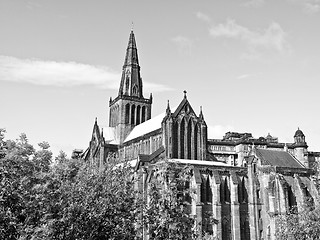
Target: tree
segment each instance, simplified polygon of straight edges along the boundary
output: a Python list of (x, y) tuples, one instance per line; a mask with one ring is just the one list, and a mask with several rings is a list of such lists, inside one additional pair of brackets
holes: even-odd
[(280, 240), (290, 239), (299, 240), (315, 240), (320, 239), (320, 207), (318, 206), (314, 208), (307, 204), (302, 212), (292, 211), (290, 213), (283, 215), (279, 215), (276, 219), (276, 238)]
[(39, 172), (40, 167), (32, 159), (35, 155), (35, 151), (32, 145), (28, 143), (28, 140), (25, 134), (21, 134), (19, 138), (15, 141), (10, 140), (4, 141), (3, 131), (2, 130), (1, 145), (5, 145), (0, 161), (0, 239), (18, 239), (22, 230), (33, 224), (37, 221), (39, 212), (33, 200), (34, 196), (32, 193), (33, 189), (38, 183), (41, 176)]
[(45, 213), (40, 221), (41, 225), (34, 231), (33, 235), (38, 239), (132, 239), (135, 229), (134, 225), (135, 213), (135, 196), (131, 179), (131, 168), (126, 165), (118, 167), (114, 165), (109, 165), (102, 171), (95, 171), (87, 164), (74, 159), (69, 161), (60, 163), (54, 166), (45, 184), (41, 186), (41, 191), (45, 201)]
[(148, 197), (144, 201), (144, 208), (142, 221), (144, 225), (148, 230), (150, 239), (195, 239), (199, 233), (197, 233), (197, 228), (194, 217), (190, 215), (190, 205), (187, 200), (191, 193), (190, 189), (187, 188), (191, 175), (190, 174), (191, 171), (190, 166), (181, 166), (165, 161), (163, 161), (156, 164), (153, 169), (153, 176), (148, 191)]

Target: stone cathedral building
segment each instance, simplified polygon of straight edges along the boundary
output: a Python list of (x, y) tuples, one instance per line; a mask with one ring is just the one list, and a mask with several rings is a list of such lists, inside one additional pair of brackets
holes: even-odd
[[(143, 85), (134, 33), (131, 31), (125, 57), (118, 95), (109, 101), (109, 126), (99, 126), (96, 119), (88, 149), (83, 153), (83, 158), (99, 168), (106, 162), (110, 153), (116, 153), (120, 159), (130, 160), (138, 174), (145, 168), (147, 176), (140, 185), (146, 189), (152, 174), (148, 167), (160, 159), (165, 158), (180, 164), (189, 164), (193, 167), (191, 186), (196, 192), (196, 196), (190, 203), (191, 214), (195, 215), (203, 230), (214, 233), (221, 239), (232, 239), (236, 240), (251, 239), (275, 239), (275, 217), (279, 214), (287, 213), (293, 207), (300, 209), (309, 198), (315, 204), (319, 204), (319, 193), (315, 184), (315, 172), (312, 168), (315, 163), (320, 160), (320, 152), (309, 152), (304, 133), (299, 129), (293, 133), (292, 143), (280, 143), (277, 138), (269, 134), (265, 137), (254, 138), (251, 133), (228, 132), (222, 139), (214, 139), (208, 136), (206, 122), (201, 109), (199, 113), (194, 111), (185, 92), (179, 105), (175, 108), (170, 108), (169, 101), (167, 107), (162, 114), (152, 117), (151, 112), (153, 99), (151, 94), (147, 99), (143, 94)], [(208, 222), (208, 216), (215, 218), (217, 223)]]

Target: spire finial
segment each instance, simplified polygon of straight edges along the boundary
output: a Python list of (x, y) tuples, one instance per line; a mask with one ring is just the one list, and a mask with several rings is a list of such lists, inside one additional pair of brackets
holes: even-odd
[(187, 91), (185, 90), (183, 91), (184, 95), (184, 98), (187, 98)]
[(167, 107), (166, 112), (168, 115), (171, 111), (170, 107), (169, 100), (167, 102)]
[(202, 110), (202, 106), (200, 106), (200, 112), (199, 117), (202, 121), (204, 118)]
[(134, 27), (134, 22), (132, 20), (131, 25), (131, 31), (133, 31)]
[(97, 123), (97, 116), (95, 119), (95, 123)]

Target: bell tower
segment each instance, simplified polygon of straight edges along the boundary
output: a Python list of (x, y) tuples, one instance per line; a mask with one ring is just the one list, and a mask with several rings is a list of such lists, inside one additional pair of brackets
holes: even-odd
[(143, 97), (143, 86), (142, 79), (140, 75), (140, 68), (135, 38), (133, 31), (131, 30), (124, 63), (122, 70), (122, 74), (118, 96), (114, 99), (110, 98), (109, 107), (110, 114), (109, 117), (109, 126), (115, 128), (115, 132), (116, 140), (119, 144), (123, 143), (125, 139), (134, 127), (151, 118), (152, 94), (149, 99)]

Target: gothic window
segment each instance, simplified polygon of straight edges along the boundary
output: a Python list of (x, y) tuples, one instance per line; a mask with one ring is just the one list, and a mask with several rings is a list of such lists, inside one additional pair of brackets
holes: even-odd
[(201, 191), (200, 195), (201, 199), (201, 202), (204, 203), (206, 202), (206, 196), (207, 194), (206, 189), (207, 191), (206, 185), (206, 181), (205, 177), (201, 176), (202, 181), (201, 184)]
[(295, 211), (296, 209), (297, 204), (295, 195), (294, 194), (291, 187), (292, 186), (288, 186), (287, 190), (288, 192), (287, 191), (288, 197), (288, 205), (290, 213), (291, 211)]
[(197, 160), (198, 158), (198, 128), (197, 124), (195, 124), (194, 133), (194, 159)]
[(130, 103), (126, 104), (125, 111), (125, 123), (128, 124), (129, 123), (130, 111), (130, 104), (128, 104)]
[(141, 123), (143, 123), (145, 121), (147, 120), (145, 119), (146, 117), (145, 118), (146, 114), (146, 108), (144, 105), (142, 108), (142, 116)]
[(192, 123), (190, 118), (187, 129), (187, 158), (190, 159), (191, 159), (191, 155), (192, 147), (191, 149), (192, 137)]
[(132, 105), (131, 108), (131, 124), (133, 124), (134, 126), (135, 122), (135, 105)]
[(136, 121), (136, 125), (139, 125), (140, 123), (140, 108), (142, 107), (138, 106), (137, 107)]
[(210, 183), (210, 180), (209, 175), (206, 180), (206, 200), (208, 203), (212, 203), (212, 191)]
[(185, 149), (184, 143), (185, 135), (185, 122), (184, 118), (183, 118), (180, 124), (180, 159), (184, 159), (185, 153), (184, 155)]
[(179, 147), (178, 142), (178, 122), (174, 122), (173, 127), (173, 144), (172, 149), (173, 147), (173, 158), (178, 158), (178, 145)]
[(306, 203), (308, 207), (313, 207), (314, 205), (314, 200), (307, 188), (306, 186), (303, 190), (305, 198)]
[(133, 90), (132, 89), (133, 96), (137, 96), (138, 94), (138, 89), (137, 85), (134, 85)]
[(223, 183), (223, 185), (221, 182), (222, 188), (221, 190), (220, 188), (220, 194), (222, 198), (221, 197), (222, 201), (220, 202), (230, 203), (230, 191), (229, 189), (227, 177), (226, 177)]
[(241, 197), (239, 197), (239, 201), (240, 203), (244, 203), (248, 201), (248, 196), (245, 184), (245, 178), (243, 178), (240, 184), (240, 190), (239, 192)]
[(125, 94), (128, 95), (129, 87), (129, 81), (130, 81), (128, 76), (126, 77), (125, 88)]

